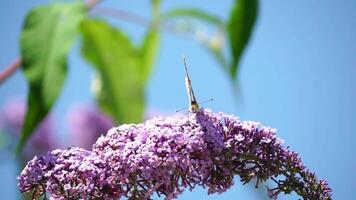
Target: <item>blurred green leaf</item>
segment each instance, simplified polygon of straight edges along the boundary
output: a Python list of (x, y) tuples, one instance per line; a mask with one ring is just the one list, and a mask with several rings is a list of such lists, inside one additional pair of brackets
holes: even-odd
[(205, 11), (199, 9), (191, 8), (180, 8), (178, 9), (174, 9), (169, 11), (162, 15), (162, 18), (165, 19), (173, 18), (178, 17), (189, 17), (203, 21), (214, 25), (218, 27), (222, 28), (225, 26), (223, 21), (218, 17)]
[(204, 47), (212, 54), (212, 55), (218, 63), (219, 64), (223, 67), (223, 69), (227, 70), (228, 68), (229, 67), (227, 62), (221, 50), (216, 50)]
[(144, 38), (142, 46), (140, 50), (141, 55), (139, 59), (141, 59), (141, 68), (142, 68), (140, 73), (142, 76), (142, 81), (145, 83), (148, 79), (151, 72), (158, 53), (159, 41), (160, 38), (158, 29), (153, 25), (150, 28)]
[(151, 0), (151, 5), (152, 13), (154, 18), (157, 18), (159, 13), (159, 9), (162, 2), (161, 0)]
[(158, 53), (159, 44), (160, 38), (158, 26), (160, 18), (159, 15), (159, 11), (161, 0), (151, 0), (151, 9), (153, 18), (149, 28), (147, 32), (144, 37), (143, 41), (140, 48), (138, 49), (139, 53), (138, 57), (137, 59), (141, 60), (141, 70), (139, 73), (141, 74), (144, 85), (147, 81), (151, 72)]
[(8, 142), (9, 141), (8, 134), (4, 132), (4, 131), (0, 129), (0, 150), (4, 148)]
[(136, 50), (128, 37), (121, 31), (112, 27), (104, 21), (96, 20), (84, 20), (81, 25), (81, 29), (83, 40), (82, 52), (84, 57), (93, 64), (98, 71), (100, 75), (102, 83), (102, 87), (101, 96), (98, 100), (101, 108), (114, 118), (117, 123), (136, 123), (142, 121), (144, 109), (144, 83), (141, 72), (141, 60), (138, 59), (140, 54)]
[(230, 42), (230, 48), (232, 59), (230, 66), (230, 75), (233, 80), (236, 80), (239, 63), (242, 55), (248, 43), (252, 33), (255, 22), (257, 17), (258, 7), (258, 0), (235, 0), (235, 4), (233, 6), (227, 26), (227, 31)]
[[(199, 9), (191, 8), (181, 8), (177, 9), (173, 9), (162, 15), (162, 18), (166, 19), (178, 17), (188, 17), (192, 18), (209, 23), (223, 30), (225, 30), (225, 23), (218, 17), (205, 11)], [(229, 65), (228, 64), (223, 54), (222, 53), (221, 49), (216, 49), (212, 48), (207, 44), (203, 44), (202, 47), (208, 51), (224, 69), (228, 70)]]
[(71, 46), (78, 32), (77, 30), (79, 22), (85, 17), (86, 9), (83, 3), (63, 4), (57, 3), (44, 6), (40, 6), (31, 10), (26, 17), (23, 28), (20, 41), (21, 46), (22, 68), (29, 84), (28, 101), (28, 109), (25, 118), (23, 130), (16, 151), (18, 154), (22, 149), (25, 143), (37, 126), (48, 113), (59, 95), (67, 73), (67, 56)]

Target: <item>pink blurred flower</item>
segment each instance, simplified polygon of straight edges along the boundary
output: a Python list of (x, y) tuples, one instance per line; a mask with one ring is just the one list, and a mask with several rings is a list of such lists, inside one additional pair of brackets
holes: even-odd
[(83, 106), (77, 106), (72, 109), (69, 114), (69, 130), (71, 135), (70, 140), (71, 138), (70, 144), (75, 146), (84, 148), (90, 150), (97, 139), (102, 134), (106, 134), (107, 130), (113, 127), (114, 123), (112, 119), (103, 113), (95, 106), (81, 105)]
[[(10, 138), (13, 138), (11, 145), (16, 145), (21, 133), (25, 115), (27, 110), (26, 105), (24, 101), (19, 99), (11, 99), (1, 108), (0, 113), (0, 129), (5, 133), (9, 134)], [(35, 155), (43, 154), (52, 149), (59, 146), (56, 141), (54, 134), (55, 127), (53, 117), (49, 116), (45, 118), (32, 135), (25, 147), (22, 153), (25, 159), (31, 158)]]

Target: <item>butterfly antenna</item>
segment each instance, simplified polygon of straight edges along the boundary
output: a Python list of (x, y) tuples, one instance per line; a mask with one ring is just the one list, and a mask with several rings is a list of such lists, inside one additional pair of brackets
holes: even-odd
[(199, 102), (199, 104), (203, 104), (214, 100), (212, 97), (211, 99), (205, 100), (201, 102)]
[(187, 107), (174, 111), (176, 112), (177, 112), (177, 113), (187, 109), (189, 108)]

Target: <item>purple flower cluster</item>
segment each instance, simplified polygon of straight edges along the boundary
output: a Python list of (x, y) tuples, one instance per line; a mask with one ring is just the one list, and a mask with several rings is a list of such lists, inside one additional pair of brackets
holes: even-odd
[(325, 181), (318, 181), (315, 176), (307, 170), (296, 153), (283, 147), (282, 142), (276, 137), (274, 129), (261, 126), (254, 122), (244, 122), (233, 116), (201, 109), (198, 113), (185, 116), (180, 115), (164, 118), (155, 118), (140, 124), (126, 124), (109, 130), (106, 136), (100, 137), (94, 145), (90, 152), (79, 148), (72, 148), (65, 150), (55, 150), (41, 157), (36, 157), (29, 162), (18, 178), (21, 192), (32, 192), (36, 197), (46, 193), (50, 194), (52, 199), (119, 199), (123, 197), (130, 199), (149, 199), (155, 193), (168, 199), (176, 198), (187, 188), (192, 189), (198, 185), (208, 189), (208, 193), (222, 193), (233, 185), (233, 176), (238, 175), (244, 183), (256, 180), (256, 185), (269, 179), (275, 181), (277, 187), (269, 189), (270, 198), (276, 198), (279, 193), (289, 193), (293, 191), (305, 199), (331, 199), (331, 190)]

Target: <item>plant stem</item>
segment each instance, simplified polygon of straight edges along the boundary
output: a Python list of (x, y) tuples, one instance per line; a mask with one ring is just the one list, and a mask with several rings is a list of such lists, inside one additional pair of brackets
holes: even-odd
[(0, 84), (13, 74), (21, 65), (21, 60), (20, 58), (16, 58), (13, 62), (6, 67), (1, 73), (0, 71)]
[[(135, 24), (140, 25), (138, 26), (148, 27), (152, 24), (152, 20), (136, 14), (122, 10), (108, 7), (99, 7), (92, 10), (91, 13), (93, 15), (98, 15), (109, 16)], [(157, 25), (159, 29), (168, 33), (173, 34), (184, 39), (193, 40), (194, 42), (194, 39), (192, 35), (188, 33), (177, 30), (176, 26), (170, 23), (164, 22), (165, 21), (160, 21)]]
[(91, 9), (101, 2), (103, 0), (88, 0), (84, 3), (87, 5), (88, 9)]

